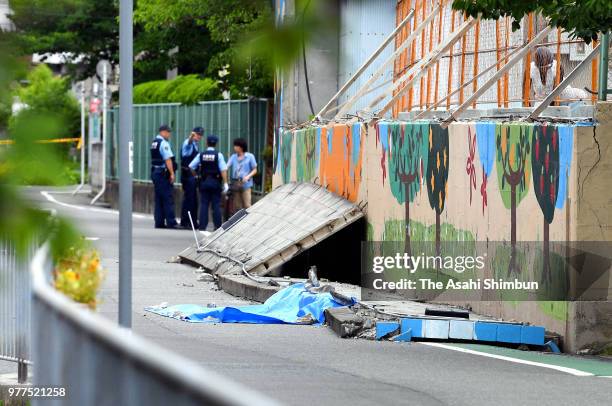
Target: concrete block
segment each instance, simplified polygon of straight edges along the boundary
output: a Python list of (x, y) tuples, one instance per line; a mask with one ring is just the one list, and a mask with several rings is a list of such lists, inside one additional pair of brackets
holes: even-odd
[(393, 340), (395, 341), (404, 342), (410, 342), (412, 338), (412, 333), (410, 329), (408, 329), (408, 330), (404, 332), (397, 336), (395, 336)]
[(449, 339), (449, 320), (425, 320), (425, 332), (424, 336), (427, 338), (438, 339)]
[(497, 323), (497, 340), (495, 340), (499, 342), (512, 343), (517, 343), (517, 344), (521, 342), (521, 336), (522, 326), (517, 324)]
[(496, 341), (497, 337), (497, 328), (498, 324), (489, 322), (476, 322), (474, 328), (474, 340), (483, 341)]
[(379, 340), (386, 336), (399, 330), (400, 326), (399, 323), (395, 322), (384, 322), (378, 321), (376, 324), (376, 340)]
[(352, 337), (362, 330), (364, 325), (365, 319), (362, 317), (355, 314), (355, 312), (347, 307), (340, 307), (336, 308), (329, 308), (325, 310), (325, 319), (330, 328), (341, 338)]
[(234, 296), (247, 298), (259, 302), (264, 302), (271, 296), (280, 290), (280, 287), (266, 285), (254, 282), (243, 276), (239, 275), (219, 275), (218, 284), (222, 290)]
[(522, 326), (521, 333), (521, 337), (520, 341), (522, 344), (541, 345), (545, 345), (545, 328), (540, 326)]
[(449, 338), (455, 339), (474, 340), (474, 328), (475, 322), (467, 320), (451, 320), (450, 323), (449, 334)]
[(401, 334), (411, 329), (412, 337), (423, 338), (424, 336), (424, 327), (422, 319), (406, 318), (401, 318)]

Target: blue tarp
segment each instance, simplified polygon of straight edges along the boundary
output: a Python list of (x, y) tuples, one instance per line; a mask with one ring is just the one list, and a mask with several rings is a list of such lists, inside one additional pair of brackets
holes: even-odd
[(163, 308), (158, 306), (144, 308), (146, 310), (160, 315), (190, 322), (274, 324), (321, 324), (325, 321), (324, 312), (326, 308), (341, 307), (346, 305), (335, 300), (330, 292), (312, 293), (307, 290), (304, 283), (298, 283), (278, 291), (261, 305), (256, 305), (233, 307), (209, 308), (205, 306), (189, 304), (171, 306)]

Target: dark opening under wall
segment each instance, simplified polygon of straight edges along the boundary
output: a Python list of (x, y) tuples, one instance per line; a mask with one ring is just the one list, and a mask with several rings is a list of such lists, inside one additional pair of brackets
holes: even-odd
[(365, 219), (362, 218), (335, 233), (311, 248), (297, 255), (282, 266), (281, 275), (299, 278), (306, 278), (308, 270), (312, 265), (317, 265), (318, 278), (325, 278), (331, 281), (360, 285), (361, 265), (361, 244), (366, 233), (365, 224)]

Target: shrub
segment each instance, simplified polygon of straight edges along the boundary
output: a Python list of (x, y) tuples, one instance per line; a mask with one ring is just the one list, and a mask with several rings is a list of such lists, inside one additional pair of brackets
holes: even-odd
[(103, 273), (98, 252), (86, 246), (76, 248), (71, 248), (68, 253), (61, 258), (58, 262), (54, 272), (54, 282), (55, 288), (76, 302), (85, 304), (92, 309), (95, 309), (98, 303), (97, 298), (97, 293), (103, 278)]
[(172, 80), (161, 80), (142, 83), (134, 87), (134, 103), (142, 104), (161, 103), (171, 103), (194, 104), (201, 101), (214, 100), (221, 98), (219, 89), (216, 81), (210, 78), (201, 78), (197, 75), (187, 75), (185, 76), (180, 76)]
[(27, 107), (19, 113), (11, 118), (9, 124), (9, 130), (11, 130), (16, 126), (20, 120), (30, 120), (29, 113), (39, 115), (53, 116), (61, 123), (62, 129), (62, 133), (54, 135), (58, 138), (69, 137), (73, 137), (79, 132), (80, 122), (80, 110), (78, 102), (69, 90), (69, 84), (66, 78), (56, 77), (46, 65), (41, 64), (29, 72), (27, 76), (28, 85), (16, 89), (15, 94)]

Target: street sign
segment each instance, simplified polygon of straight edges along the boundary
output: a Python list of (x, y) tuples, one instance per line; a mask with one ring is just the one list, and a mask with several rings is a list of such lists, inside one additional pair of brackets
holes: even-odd
[(108, 81), (111, 77), (112, 71), (112, 67), (111, 63), (107, 60), (100, 60), (96, 66), (96, 72), (97, 74), (100, 78), (103, 81), (105, 77)]

